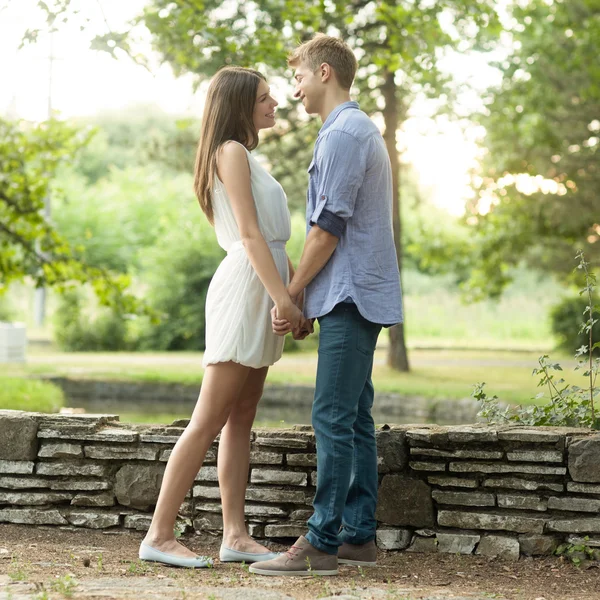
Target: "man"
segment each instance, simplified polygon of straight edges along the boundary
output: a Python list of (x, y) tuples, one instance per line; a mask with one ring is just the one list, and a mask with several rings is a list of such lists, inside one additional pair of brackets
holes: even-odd
[[(319, 355), (312, 418), (317, 444), (317, 482), (313, 515), (308, 522), (308, 533), (276, 559), (251, 566), (250, 572), (267, 575), (335, 575), (339, 563), (374, 566), (376, 558), (377, 453), (374, 424), (371, 414), (374, 393), (371, 377), (376, 341), (382, 326), (390, 326), (402, 321), (400, 281), (392, 228), (392, 178), (389, 158), (383, 138), (375, 125), (350, 97), (349, 93), (357, 68), (357, 62), (350, 48), (340, 39), (318, 35), (296, 49), (288, 61), (295, 70), (295, 97), (300, 99), (308, 113), (320, 115), (323, 125), (316, 140), (313, 160), (310, 165), (307, 204), (307, 238), (300, 263), (287, 289), (294, 300), (305, 292), (304, 311), (308, 319), (318, 319), (320, 326)], [(273, 330), (281, 336), (291, 330), (289, 323), (282, 321), (273, 313)], [(302, 338), (308, 333), (295, 331), (293, 337)]]

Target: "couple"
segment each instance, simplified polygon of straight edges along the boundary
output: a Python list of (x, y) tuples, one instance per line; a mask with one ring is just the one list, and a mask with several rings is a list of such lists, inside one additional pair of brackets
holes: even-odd
[[(307, 238), (298, 268), (295, 272), (284, 248), (290, 236), (290, 217), (283, 188), (250, 153), (258, 145), (258, 131), (274, 126), (276, 102), (263, 75), (253, 70), (226, 66), (213, 77), (207, 96), (196, 163), (195, 188), (201, 206), (227, 255), (212, 279), (206, 301), (206, 333), (205, 372), (199, 398), (189, 424), (174, 447), (168, 462), (152, 523), (140, 548), (140, 559), (188, 567), (210, 567), (212, 559), (196, 555), (176, 541), (173, 531), (177, 513), (202, 464), (205, 454), (219, 432), (218, 471), (224, 525), (220, 561), (253, 563), (249, 571), (266, 575), (336, 575), (338, 563), (374, 565), (376, 560), (377, 451), (371, 410), (374, 394), (371, 378), (375, 346), (380, 329), (402, 321), (400, 282), (392, 228), (392, 179), (388, 154), (380, 131), (348, 96), (358, 66), (352, 51), (342, 40), (319, 34), (293, 51), (288, 64), (295, 69), (295, 94), (309, 114), (318, 114), (323, 122), (308, 171)], [(318, 473), (313, 515), (308, 522), (308, 531), (284, 554), (273, 553), (247, 535), (243, 505), (248, 476), (251, 429), (269, 366), (281, 357), (285, 333), (301, 340), (311, 333), (314, 318), (320, 325), (318, 364), (312, 419), (316, 437)]]

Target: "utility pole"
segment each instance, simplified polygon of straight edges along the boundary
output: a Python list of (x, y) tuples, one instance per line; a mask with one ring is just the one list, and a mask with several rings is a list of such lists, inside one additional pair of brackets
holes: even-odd
[[(48, 62), (49, 66), (48, 77), (48, 87), (47, 120), (51, 119), (52, 115), (52, 97), (53, 77), (54, 63), (56, 59), (54, 55), (54, 32), (51, 23), (49, 34), (49, 49)], [(41, 327), (45, 324), (47, 292), (46, 287), (40, 287), (35, 289), (34, 306), (34, 318), (36, 326)], [(51, 199), (49, 189), (45, 199), (43, 215), (46, 220), (50, 218), (51, 212)]]

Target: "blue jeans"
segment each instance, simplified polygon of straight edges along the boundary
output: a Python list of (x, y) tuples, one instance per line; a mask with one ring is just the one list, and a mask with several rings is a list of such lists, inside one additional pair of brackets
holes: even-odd
[(315, 548), (330, 554), (337, 554), (338, 547), (344, 542), (363, 544), (375, 538), (376, 528), (375, 514), (378, 488), (377, 453), (374, 422), (371, 413), (374, 396), (374, 389), (371, 379), (375, 346), (381, 327), (363, 318), (354, 304), (341, 303), (325, 316), (319, 318), (320, 330), (318, 365), (312, 419), (317, 445), (317, 481), (313, 516), (309, 519), (307, 539)]

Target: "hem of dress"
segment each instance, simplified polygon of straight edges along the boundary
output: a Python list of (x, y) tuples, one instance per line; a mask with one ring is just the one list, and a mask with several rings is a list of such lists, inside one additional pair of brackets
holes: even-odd
[(273, 366), (282, 357), (280, 357), (272, 362), (266, 362), (268, 363), (258, 365), (258, 366), (241, 361), (234, 358), (227, 358), (211, 359), (208, 361), (202, 363), (203, 369), (211, 365), (229, 362), (233, 362), (237, 364), (251, 368), (258, 369)]

